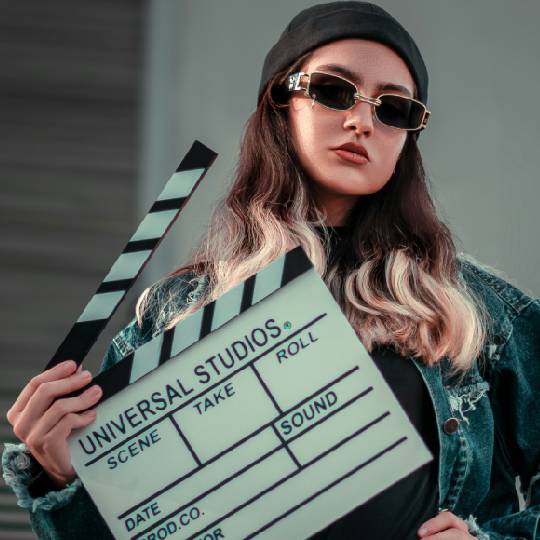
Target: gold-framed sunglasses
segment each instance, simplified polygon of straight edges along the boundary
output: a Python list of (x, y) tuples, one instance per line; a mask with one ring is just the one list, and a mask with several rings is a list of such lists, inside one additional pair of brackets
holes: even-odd
[(307, 97), (329, 109), (342, 111), (351, 109), (359, 100), (369, 103), (373, 106), (375, 115), (379, 121), (388, 126), (399, 129), (410, 131), (423, 130), (427, 125), (428, 119), (431, 113), (422, 102), (415, 99), (392, 93), (384, 93), (374, 98), (361, 95), (354, 83), (336, 75), (315, 71), (310, 73), (298, 72), (291, 74), (287, 77), (286, 88), (291, 92), (302, 90)]

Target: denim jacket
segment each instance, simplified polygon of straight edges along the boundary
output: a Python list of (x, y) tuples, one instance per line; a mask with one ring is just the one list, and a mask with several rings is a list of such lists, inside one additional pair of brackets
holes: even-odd
[[(510, 283), (466, 256), (460, 256), (460, 276), (482, 301), (490, 314), (492, 326), (483, 350), (462, 381), (449, 377), (449, 361), (446, 357), (431, 368), (411, 356), (429, 390), (435, 411), (440, 445), (438, 487), (440, 512), (444, 507), (465, 520), (471, 534), (482, 540), (540, 540), (540, 300), (532, 298)], [(17, 494), (18, 505), (29, 510), (32, 525), (39, 538), (50, 540), (96, 538), (104, 539), (113, 538), (79, 478), (62, 490), (52, 491), (41, 497), (31, 498), (28, 488), (33, 479), (29, 471), (29, 461), (26, 446), (7, 444), (2, 457), (5, 480)], [(100, 368), (104, 371), (163, 329), (147, 320), (140, 329), (135, 319), (114, 338)], [(179, 309), (197, 300), (208, 285), (205, 276), (195, 278), (190, 284), (186, 276), (173, 278), (168, 284), (175, 289)], [(516, 485), (517, 476), (526, 505), (520, 512)]]

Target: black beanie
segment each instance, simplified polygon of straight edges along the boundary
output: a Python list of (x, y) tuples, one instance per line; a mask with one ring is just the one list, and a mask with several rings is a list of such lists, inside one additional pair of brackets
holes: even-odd
[[(417, 87), (418, 99), (427, 106), (428, 73), (420, 52), (413, 39), (398, 21), (382, 8), (372, 3), (357, 1), (338, 1), (312, 6), (302, 11), (291, 20), (281, 35), (278, 41), (267, 54), (263, 65), (257, 103), (259, 104), (267, 83), (276, 73), (284, 69), (305, 53), (324, 44), (341, 39), (352, 38), (363, 38), (383, 43), (392, 48), (406, 62)], [(414, 135), (419, 136), (419, 130)]]

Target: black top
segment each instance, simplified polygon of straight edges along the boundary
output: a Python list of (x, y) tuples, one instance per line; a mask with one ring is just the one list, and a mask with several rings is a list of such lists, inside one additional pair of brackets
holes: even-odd
[[(350, 539), (385, 540), (419, 540), (416, 532), (422, 523), (437, 514), (438, 506), (438, 483), (439, 445), (434, 408), (427, 388), (418, 369), (411, 360), (398, 354), (390, 347), (378, 347), (370, 355), (398, 400), (434, 457), (433, 461), (426, 464), (358, 507), (323, 530), (312, 536), (310, 540), (346, 540)], [(337, 246), (347, 233), (345, 226), (332, 227), (331, 246)]]

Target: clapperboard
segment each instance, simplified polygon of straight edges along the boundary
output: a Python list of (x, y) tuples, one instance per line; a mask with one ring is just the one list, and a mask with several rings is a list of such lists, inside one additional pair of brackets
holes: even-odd
[[(98, 383), (104, 390), (94, 423), (71, 434), (69, 441), (73, 465), (115, 538), (153, 540), (166, 538), (208, 540), (251, 538), (280, 539), (305, 539), (433, 459), (429, 451), (304, 251), (298, 246), (142, 346), (107, 371), (98, 374), (88, 386)], [(217, 155), (196, 141), (48, 366), (70, 357), (81, 362), (91, 345)]]

